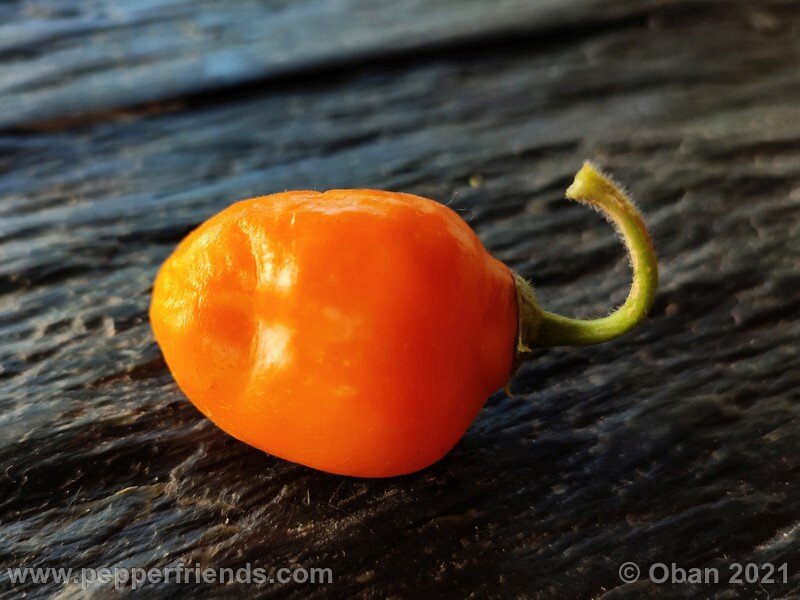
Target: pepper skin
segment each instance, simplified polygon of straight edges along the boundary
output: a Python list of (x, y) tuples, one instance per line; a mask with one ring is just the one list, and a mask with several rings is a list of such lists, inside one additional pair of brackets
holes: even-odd
[(238, 202), (210, 219), (184, 239), (162, 267), (154, 285), (150, 318), (158, 343), (179, 386), (200, 411), (230, 435), (278, 457), (334, 473), (370, 477), (407, 474), (436, 462), (456, 444), (492, 392), (504, 386), (511, 375), (518, 324), (514, 282), (510, 269), (489, 254), (467, 224), (454, 211), (436, 202), (412, 195), (371, 190), (334, 190), (326, 192), (289, 192)]

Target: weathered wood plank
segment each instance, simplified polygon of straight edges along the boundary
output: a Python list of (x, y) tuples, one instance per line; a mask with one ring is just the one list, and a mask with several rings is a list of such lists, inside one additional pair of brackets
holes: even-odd
[(171, 98), (260, 79), (296, 73), (322, 67), (455, 44), (473, 44), (488, 38), (553, 31), (579, 24), (596, 24), (645, 12), (649, 8), (687, 5), (687, 0), (583, 0), (567, 3), (557, 0), (456, 0), (429, 2), (422, 0), (399, 0), (377, 3), (372, 0), (300, 0), (294, 1), (154, 0), (146, 2), (88, 1), (61, 3), (44, 0), (0, 6), (0, 128), (70, 117)]
[[(422, 64), (410, 59), (284, 85), (266, 85), (167, 111), (0, 137), (0, 459), (0, 561), (3, 565), (160, 566), (179, 560), (217, 566), (322, 566), (334, 569), (335, 583), (325, 588), (268, 586), (243, 593), (274, 597), (411, 595), (565, 597), (707, 596), (714, 591), (755, 598), (759, 586), (621, 586), (616, 569), (626, 560), (723, 567), (731, 561), (790, 562), (790, 583), (764, 587), (775, 596), (798, 593), (798, 562), (800, 390), (800, 105), (800, 3), (761, 2), (663, 12), (591, 33), (432, 54)], [(200, 417), (172, 383), (145, 322), (149, 290), (157, 266), (187, 230), (235, 199), (289, 188), (382, 187), (433, 196), (461, 210), (494, 254), (532, 277), (544, 304), (567, 314), (596, 314), (622, 298), (628, 275), (621, 251), (609, 228), (590, 212), (562, 201), (560, 194), (583, 157), (593, 157), (630, 185), (648, 218), (662, 261), (662, 287), (650, 322), (636, 334), (600, 348), (543, 351), (514, 381), (514, 398), (494, 397), (455, 451), (426, 472), (385, 482), (343, 479), (287, 464), (232, 441)], [(180, 594), (227, 598), (230, 587), (148, 589), (152, 598)], [(477, 173), (484, 179), (479, 188), (467, 183)]]

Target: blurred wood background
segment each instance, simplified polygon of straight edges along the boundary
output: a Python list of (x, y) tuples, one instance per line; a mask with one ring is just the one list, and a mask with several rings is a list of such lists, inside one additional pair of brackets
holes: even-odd
[[(332, 585), (149, 586), (146, 597), (466, 597), (481, 598), (798, 597), (800, 585), (800, 1), (585, 0), (393, 0), (198, 1), (18, 0), (0, 5), (0, 557), (1, 566), (160, 567), (179, 562), (208, 566), (331, 567)], [(494, 255), (531, 278), (545, 307), (576, 316), (598, 315), (624, 298), (630, 273), (614, 231), (593, 213), (561, 198), (583, 158), (592, 158), (626, 183), (646, 215), (661, 258), (662, 285), (649, 323), (631, 336), (598, 348), (545, 350), (515, 378), (513, 399), (496, 393), (460, 444), (444, 460), (422, 473), (390, 480), (360, 480), (327, 475), (272, 458), (226, 437), (186, 402), (170, 377), (146, 323), (149, 292), (158, 265), (189, 230), (234, 200), (289, 189), (375, 186), (437, 198), (461, 212)], [(622, 584), (617, 569), (626, 561), (720, 568), (720, 585)], [(789, 563), (787, 583), (728, 585), (728, 563)], [(2, 597), (86, 597), (78, 586), (12, 585), (0, 571)]]

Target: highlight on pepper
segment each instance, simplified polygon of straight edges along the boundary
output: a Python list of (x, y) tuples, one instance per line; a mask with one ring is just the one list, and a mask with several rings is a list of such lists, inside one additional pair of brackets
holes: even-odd
[(529, 282), (490, 255), (464, 220), (448, 206), (410, 194), (363, 189), (285, 192), (235, 203), (203, 223), (183, 240), (162, 266), (155, 281), (150, 310), (150, 322), (167, 364), (180, 388), (201, 412), (229, 435), (278, 457), (328, 472), (363, 477), (385, 477), (415, 472), (439, 460), (459, 441), (491, 393), (505, 386), (518, 365), (541, 347), (596, 344), (617, 338), (640, 324), (651, 306), (657, 286), (657, 259), (642, 217), (623, 191), (587, 162), (566, 192), (568, 198), (595, 206), (617, 226), (630, 257), (634, 277), (626, 302), (608, 316), (592, 320), (572, 319), (540, 309)]

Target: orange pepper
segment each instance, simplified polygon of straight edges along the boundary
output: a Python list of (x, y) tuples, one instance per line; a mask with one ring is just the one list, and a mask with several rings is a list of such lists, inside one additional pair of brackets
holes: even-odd
[[(613, 331), (596, 332), (597, 321), (575, 321), (540, 310), (527, 283), (490, 255), (466, 223), (448, 207), (414, 195), (371, 190), (294, 191), (240, 201), (212, 217), (187, 236), (159, 270), (153, 292), (149, 320), (174, 379), (199, 410), (228, 434), (278, 457), (334, 473), (370, 477), (392, 476), (416, 471), (437, 461), (457, 443), (489, 396), (507, 383), (517, 362), (539, 345), (594, 343), (620, 335), (640, 321), (651, 302), (656, 280), (641, 278), (644, 266), (655, 274), (655, 256), (644, 256), (645, 266), (636, 264), (635, 240), (625, 232), (627, 225), (644, 233), (646, 245), (653, 251), (637, 212), (613, 185), (611, 195), (621, 208), (622, 230), (634, 261), (635, 314), (622, 316)], [(586, 194), (608, 192), (609, 181), (585, 165)], [(613, 211), (601, 197), (596, 202), (613, 217)]]

